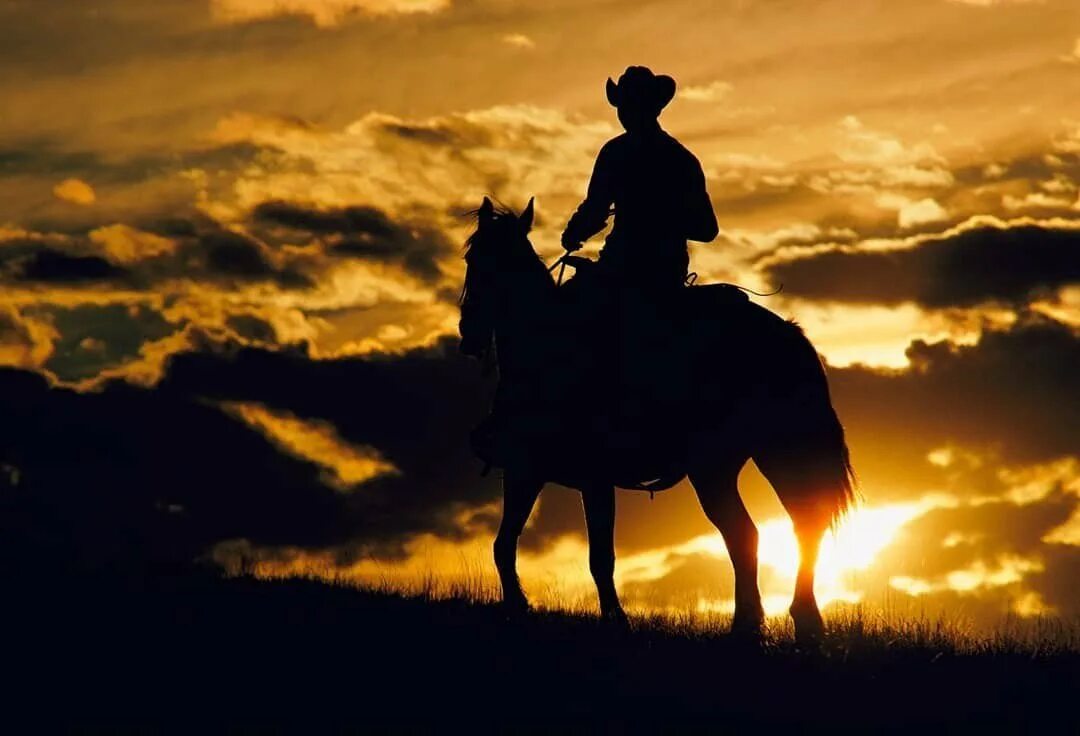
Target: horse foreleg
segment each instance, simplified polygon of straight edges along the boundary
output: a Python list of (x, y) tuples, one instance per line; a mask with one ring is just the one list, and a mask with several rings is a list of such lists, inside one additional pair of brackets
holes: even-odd
[(512, 610), (519, 611), (529, 610), (528, 600), (521, 587), (516, 568), (516, 559), (518, 542), (544, 483), (526, 473), (514, 472), (508, 469), (504, 475), (503, 484), (504, 494), (502, 519), (494, 544), (494, 558), (501, 584), (503, 603)]
[(625, 624), (626, 617), (618, 597), (614, 582), (614, 564), (615, 560), (614, 543), (615, 511), (614, 487), (609, 486), (598, 486), (582, 490), (582, 496), (588, 535), (590, 571), (597, 587), (602, 617)]

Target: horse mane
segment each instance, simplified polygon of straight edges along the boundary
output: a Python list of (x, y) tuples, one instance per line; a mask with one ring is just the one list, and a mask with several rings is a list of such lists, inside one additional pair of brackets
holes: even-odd
[[(471, 218), (477, 225), (473, 232), (466, 238), (464, 249), (463, 257), (467, 259), (474, 246), (479, 235), (480, 230), (478, 225), (480, 213), (480, 207), (463, 213), (464, 217)], [(492, 218), (492, 223), (497, 225), (511, 219), (516, 219), (521, 215), (511, 208), (495, 200)]]

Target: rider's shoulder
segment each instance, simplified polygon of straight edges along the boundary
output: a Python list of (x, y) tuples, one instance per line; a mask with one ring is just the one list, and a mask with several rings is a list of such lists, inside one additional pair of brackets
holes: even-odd
[(688, 172), (702, 170), (702, 165), (696, 155), (680, 142), (672, 136), (668, 135), (668, 139), (667, 143), (670, 153), (670, 157), (677, 162), (682, 169)]
[(666, 145), (678, 153), (678, 154), (690, 159), (697, 160), (697, 157), (684, 145), (676, 138), (665, 131), (663, 133), (663, 140)]
[(626, 149), (630, 141), (628, 134), (624, 132), (608, 140), (600, 149), (600, 155), (614, 155)]

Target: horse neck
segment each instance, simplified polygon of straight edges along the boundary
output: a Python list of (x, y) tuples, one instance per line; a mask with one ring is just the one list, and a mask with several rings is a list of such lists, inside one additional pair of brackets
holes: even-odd
[(499, 312), (496, 319), (494, 329), (499, 358), (504, 368), (520, 362), (534, 360), (538, 354), (543, 352), (546, 339), (545, 323), (550, 319), (555, 293), (555, 284), (541, 261), (534, 253), (532, 257), (524, 258), (507, 272), (507, 277), (501, 286), (502, 291)]

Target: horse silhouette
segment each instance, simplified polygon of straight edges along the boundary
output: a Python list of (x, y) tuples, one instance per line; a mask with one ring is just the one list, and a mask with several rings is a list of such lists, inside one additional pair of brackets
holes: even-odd
[(684, 287), (679, 297), (689, 306), (668, 314), (669, 351), (653, 355), (650, 365), (676, 364), (676, 369), (656, 371), (656, 378), (676, 385), (665, 412), (612, 420), (605, 412), (619, 414), (618, 390), (604, 391), (627, 358), (603, 353), (603, 326), (574, 329), (574, 282), (588, 273), (590, 264), (574, 256), (578, 274), (561, 288), (528, 241), (534, 214), (533, 202), (520, 214), (496, 207), (485, 197), (467, 247), (461, 323), (462, 352), (495, 360), (500, 375), (495, 404), (503, 420), (498, 432), (511, 438), (490, 462), (503, 467), (503, 515), (493, 548), (505, 605), (516, 611), (529, 609), (516, 572), (517, 542), (545, 482), (556, 482), (581, 490), (588, 536), (590, 570), (597, 587), (602, 617), (626, 622), (614, 583), (614, 487), (658, 489), (688, 477), (705, 513), (724, 538), (735, 571), (734, 633), (760, 633), (765, 620), (757, 579), (758, 532), (741, 499), (736, 482), (741, 469), (751, 458), (770, 482), (793, 521), (801, 555), (791, 612), (799, 640), (814, 640), (823, 633), (823, 622), (814, 594), (814, 569), (823, 535), (855, 502), (854, 479), (841, 424), (832, 406), (822, 360), (798, 326), (753, 303), (734, 287), (723, 285)]

